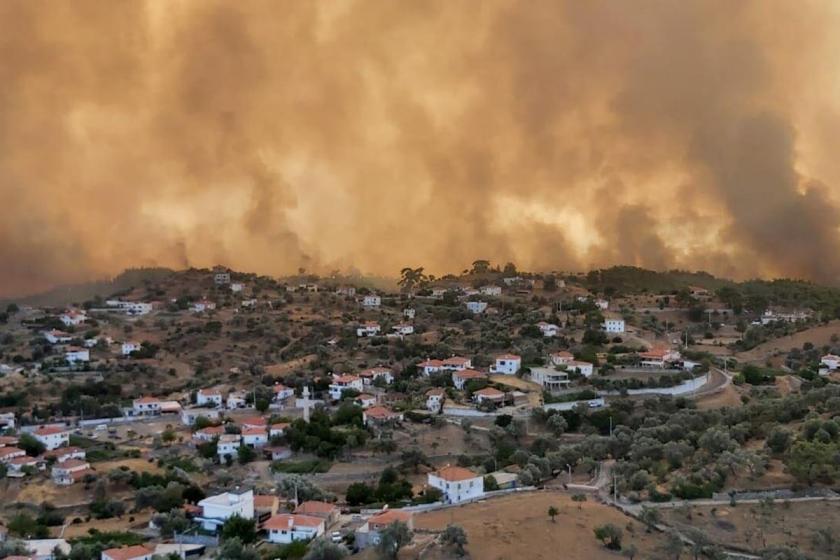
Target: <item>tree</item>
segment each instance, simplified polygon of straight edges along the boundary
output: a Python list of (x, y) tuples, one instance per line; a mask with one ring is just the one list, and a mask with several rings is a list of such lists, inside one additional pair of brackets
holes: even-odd
[(401, 270), (400, 275), (401, 276), (398, 284), (404, 291), (411, 292), (415, 286), (425, 283), (427, 281), (427, 277), (425, 276), (423, 267), (414, 268), (406, 267)]
[(547, 512), (549, 517), (550, 517), (552, 522), (556, 522), (556, 516), (560, 513), (558, 509), (558, 508), (553, 505), (549, 507)]
[(468, 542), (466, 533), (462, 527), (453, 524), (449, 524), (441, 535), (441, 541), (443, 545), (454, 549), (455, 553), (458, 557), (463, 557), (466, 553), (465, 548)]
[(372, 503), (375, 501), (374, 490), (371, 486), (362, 482), (357, 482), (348, 486), (346, 493), (346, 500), (349, 506), (357, 506)]
[(668, 536), (663, 548), (665, 553), (673, 560), (679, 560), (682, 554), (684, 547), (684, 543), (678, 534), (672, 531)]
[(594, 530), (595, 537), (610, 550), (621, 550), (622, 530), (617, 526), (613, 524), (607, 524), (596, 527)]
[(45, 445), (31, 434), (27, 433), (22, 433), (19, 437), (17, 446), (24, 451), (30, 456), (35, 456), (42, 455), (46, 449)]
[(411, 531), (404, 522), (396, 521), (381, 531), (379, 544), (377, 545), (377, 549), (384, 558), (392, 560), (396, 560), (400, 549), (411, 541), (413, 535)]
[(329, 501), (334, 497), (323, 490), (308, 479), (300, 475), (292, 474), (287, 474), (278, 484), (277, 490), (279, 494), (291, 499), (296, 498), (300, 502), (313, 500), (322, 501)]
[(482, 274), (487, 273), (490, 267), (490, 262), (487, 260), (480, 259), (473, 262), (471, 272), (474, 274)]
[(646, 506), (642, 506), (639, 518), (645, 526), (648, 533), (650, 533), (662, 520), (661, 512), (656, 508)]
[(321, 539), (315, 541), (310, 547), (303, 560), (339, 560), (345, 558), (348, 554), (347, 549), (343, 547), (326, 540)]
[(221, 534), (223, 540), (238, 539), (241, 543), (248, 544), (255, 542), (257, 538), (256, 524), (254, 519), (246, 519), (237, 515), (234, 515), (226, 520), (222, 527)]
[(568, 424), (564, 416), (560, 414), (554, 414), (550, 416), (546, 422), (546, 425), (551, 432), (556, 436), (561, 436), (568, 428)]
[(573, 501), (578, 503), (578, 510), (582, 509), (581, 503), (582, 505), (582, 503), (587, 501), (586, 495), (582, 494), (574, 494), (571, 499)]
[(240, 445), (237, 452), (239, 464), (246, 464), (252, 461), (256, 458), (256, 453), (254, 449), (249, 446), (245, 445)]
[(260, 560), (260, 554), (252, 547), (243, 545), (242, 541), (237, 538), (232, 538), (224, 542), (219, 548), (216, 557), (220, 560)]
[(632, 544), (626, 547), (625, 547), (622, 553), (623, 556), (633, 560), (638, 553), (638, 548)]
[(154, 524), (159, 528), (161, 535), (166, 538), (171, 538), (175, 533), (179, 533), (184, 531), (191, 526), (191, 522), (187, 519), (182, 511), (175, 510), (165, 514), (160, 514), (153, 517)]

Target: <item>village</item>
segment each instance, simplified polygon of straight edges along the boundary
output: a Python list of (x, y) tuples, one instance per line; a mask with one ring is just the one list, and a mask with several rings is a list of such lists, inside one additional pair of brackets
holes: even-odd
[[(385, 286), (364, 278), (305, 274), (277, 279), (221, 268), (159, 273), (82, 301), (7, 303), (0, 324), (0, 559), (147, 560), (154, 558), (431, 558), (557, 558), (556, 547), (568, 547), (570, 558), (676, 558), (693, 553), (696, 557), (789, 558), (769, 555), (785, 547), (807, 550), (807, 558), (831, 558), (839, 550), (829, 534), (840, 529), (833, 486), (840, 478), (840, 468), (830, 458), (840, 443), (840, 323), (835, 313), (836, 294), (802, 297), (765, 285), (741, 285), (699, 273), (667, 276), (622, 266), (595, 273), (530, 273), (480, 260), (459, 275), (429, 276), (420, 268), (405, 268), (397, 284)], [(778, 534), (761, 530), (777, 516), (800, 519)], [(740, 537), (720, 532), (727, 522)], [(504, 528), (514, 518), (517, 531)]]

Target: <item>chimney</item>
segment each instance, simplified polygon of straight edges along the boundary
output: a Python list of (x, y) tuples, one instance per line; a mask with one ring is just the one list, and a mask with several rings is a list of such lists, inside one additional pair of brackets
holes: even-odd
[(288, 521), (288, 526), (291, 530), (294, 526), (294, 520), (292, 516), (289, 516)]

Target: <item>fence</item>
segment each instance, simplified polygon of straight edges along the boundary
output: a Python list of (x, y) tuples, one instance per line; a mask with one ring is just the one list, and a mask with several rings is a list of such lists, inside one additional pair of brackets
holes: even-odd
[(173, 541), (177, 544), (195, 544), (207, 546), (218, 546), (219, 542), (219, 538), (215, 536), (200, 534), (189, 534), (175, 533)]

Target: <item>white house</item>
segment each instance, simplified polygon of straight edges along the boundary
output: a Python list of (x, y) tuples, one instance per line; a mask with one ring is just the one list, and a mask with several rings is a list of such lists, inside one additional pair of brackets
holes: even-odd
[(275, 383), (272, 387), (273, 397), (274, 402), (281, 402), (285, 400), (294, 396), (294, 389), (291, 388), (279, 383)]
[(594, 371), (594, 367), (592, 363), (587, 362), (583, 361), (576, 361), (574, 360), (569, 362), (566, 366), (567, 371), (572, 372), (576, 372), (583, 376), (587, 378), (591, 377)]
[(128, 356), (137, 351), (141, 350), (141, 343), (131, 341), (127, 341), (122, 343), (121, 348), (121, 352), (123, 356)]
[(470, 301), (466, 302), (467, 310), (474, 314), (481, 314), (486, 310), (488, 306), (487, 302), (481, 301)]
[(551, 368), (531, 368), (530, 376), (532, 381), (542, 386), (545, 391), (554, 392), (567, 388), (571, 382), (568, 371)]
[(355, 533), (355, 544), (360, 550), (380, 544), (382, 531), (396, 522), (400, 522), (405, 524), (413, 531), (413, 518), (411, 512), (395, 509), (386, 509), (369, 518), (367, 522), (357, 529)]
[(86, 363), (90, 361), (90, 352), (87, 348), (71, 346), (67, 348), (64, 354), (64, 357), (67, 362), (72, 365), (79, 363)]
[(214, 302), (204, 299), (193, 303), (192, 307), (193, 313), (201, 313), (212, 310), (216, 309), (216, 305)]
[(145, 315), (151, 312), (153, 308), (152, 303), (140, 302), (133, 302), (118, 300), (106, 300), (106, 306), (117, 310), (128, 315)]
[(499, 405), (503, 404), (505, 397), (505, 393), (492, 387), (486, 387), (473, 393), (473, 400), (479, 405), (487, 403), (492, 403), (498, 406)]
[(268, 431), (264, 428), (250, 428), (248, 429), (243, 429), (241, 434), (242, 438), (242, 444), (243, 444), (249, 447), (256, 448), (264, 446), (268, 443), (269, 437)]
[(381, 297), (377, 295), (367, 295), (363, 297), (362, 305), (367, 308), (375, 308), (381, 306)]
[(402, 421), (403, 417), (401, 413), (395, 412), (384, 406), (374, 406), (363, 411), (363, 424), (366, 426), (382, 425)]
[(217, 438), (221, 437), (225, 432), (224, 427), (222, 426), (210, 426), (198, 430), (192, 434), (192, 439), (194, 443), (205, 443), (210, 442)]
[(364, 409), (366, 409), (376, 405), (378, 399), (373, 395), (362, 393), (354, 399), (355, 404), (359, 405)]
[(472, 368), (471, 359), (459, 356), (452, 356), (441, 361), (441, 369), (449, 371), (463, 371)]
[(48, 451), (56, 449), (60, 447), (69, 445), (70, 430), (66, 428), (58, 426), (43, 426), (32, 432), (32, 435), (43, 444)]
[(492, 285), (488, 285), (480, 288), (480, 293), (487, 296), (500, 296), (502, 292), (502, 288), (499, 286)]
[(431, 388), (426, 393), (426, 407), (430, 412), (437, 413), (442, 409), (445, 397), (445, 391), (441, 388)]
[(202, 515), (197, 519), (205, 530), (214, 531), (232, 517), (236, 516), (246, 519), (254, 519), (254, 495), (252, 490), (239, 493), (226, 492), (218, 495), (210, 496), (198, 502), (198, 506), (202, 508)]
[(0, 448), (0, 463), (7, 464), (13, 460), (17, 458), (24, 457), (27, 453), (23, 450), (13, 446), (5, 446)]
[(624, 318), (610, 317), (605, 319), (603, 326), (603, 330), (608, 333), (625, 333), (625, 323)]
[(329, 393), (332, 400), (340, 400), (343, 392), (347, 390), (355, 390), (361, 393), (364, 389), (363, 382), (359, 376), (351, 375), (337, 375), (333, 377), (333, 382), (329, 387)]
[(638, 353), (640, 360), (640, 366), (650, 368), (663, 368), (672, 363), (679, 362), (681, 359), (681, 354), (677, 351), (665, 348), (654, 348), (647, 351)]
[(544, 337), (557, 337), (560, 332), (560, 327), (557, 325), (542, 321), (537, 325), (541, 332)]
[(595, 306), (599, 309), (603, 311), (608, 310), (609, 306), (609, 301), (604, 299), (596, 299), (594, 302)]
[(392, 327), (396, 334), (400, 336), (405, 336), (410, 335), (414, 333), (414, 325), (407, 323), (400, 323)]
[(840, 365), (840, 356), (830, 354), (821, 357), (821, 364), (830, 370), (837, 370)]
[(228, 395), (226, 401), (226, 408), (231, 409), (245, 408), (247, 404), (247, 393), (244, 391), (231, 391)]
[(200, 389), (196, 395), (196, 404), (200, 407), (222, 407), (223, 399), (222, 393), (217, 389), (211, 388), (209, 389)]
[(417, 368), (426, 376), (439, 372), (443, 370), (443, 364), (441, 360), (436, 360), (428, 359), (424, 361), (417, 364)]
[(230, 287), (231, 292), (236, 293), (242, 292), (244, 289), (244, 284), (240, 283), (232, 283), (231, 282)]
[(443, 492), (444, 502), (448, 504), (454, 504), (482, 497), (484, 493), (483, 476), (461, 467), (455, 466), (446, 466), (437, 471), (428, 474), (428, 485), (437, 488)]
[(369, 337), (376, 336), (381, 332), (381, 328), (378, 322), (369, 321), (358, 327), (357, 327), (356, 331), (357, 337)]
[(408, 319), (410, 320), (415, 318), (416, 312), (414, 308), (405, 308), (403, 311), (403, 316)]
[(219, 437), (217, 444), (217, 455), (220, 460), (233, 459), (238, 453), (241, 443), (241, 436), (238, 434), (224, 434)]
[(58, 485), (71, 485), (80, 480), (89, 474), (93, 474), (90, 464), (86, 461), (78, 459), (69, 459), (64, 461), (56, 463), (52, 468), (51, 475), (54, 483)]
[(505, 354), (496, 357), (494, 366), (491, 366), (491, 372), (495, 373), (499, 373), (507, 375), (515, 375), (521, 368), (521, 357), (513, 354)]
[(267, 541), (278, 544), (286, 544), (296, 541), (308, 541), (323, 535), (325, 531), (325, 519), (316, 516), (297, 514), (280, 514), (270, 517), (263, 525), (263, 529), (267, 530)]
[(64, 344), (68, 343), (73, 340), (73, 335), (59, 330), (54, 329), (52, 330), (43, 332), (44, 338), (51, 344)]
[(573, 354), (567, 351), (559, 351), (550, 355), (550, 360), (553, 366), (558, 366), (567, 365), (574, 360)]
[(361, 377), (364, 385), (368, 386), (373, 384), (378, 379), (382, 379), (386, 384), (390, 384), (395, 380), (390, 369), (383, 367), (375, 367), (364, 370), (358, 374)]
[(71, 459), (78, 459), (82, 460), (86, 458), (86, 452), (84, 449), (77, 447), (61, 447), (51, 451), (46, 451), (41, 458), (45, 460), (54, 459), (57, 464)]
[(64, 325), (69, 326), (76, 326), (80, 325), (86, 321), (87, 319), (86, 315), (84, 311), (73, 310), (69, 310), (62, 314), (59, 318)]
[(214, 283), (217, 285), (223, 285), (230, 284), (231, 280), (231, 276), (229, 271), (220, 270), (214, 273)]
[(356, 293), (356, 288), (353, 286), (341, 286), (336, 289), (336, 295), (353, 297)]
[(161, 402), (159, 399), (152, 397), (141, 397), (133, 401), (132, 412), (135, 415), (140, 415), (144, 416), (153, 415), (157, 415), (161, 413)]
[(156, 551), (143, 545), (135, 545), (123, 547), (107, 549), (102, 551), (101, 556), (101, 560), (151, 560)]
[(463, 390), (468, 382), (475, 379), (483, 379), (487, 377), (484, 373), (473, 370), (464, 370), (460, 371), (452, 372), (452, 380), (455, 387), (459, 390)]
[(207, 418), (209, 420), (219, 420), (221, 416), (219, 409), (209, 408), (189, 408), (181, 411), (181, 420), (183, 425), (190, 426), (194, 425), (197, 419), (201, 417)]

